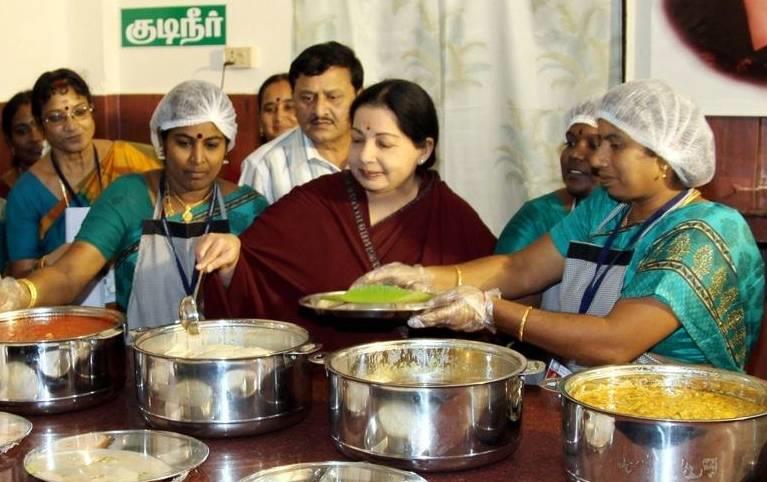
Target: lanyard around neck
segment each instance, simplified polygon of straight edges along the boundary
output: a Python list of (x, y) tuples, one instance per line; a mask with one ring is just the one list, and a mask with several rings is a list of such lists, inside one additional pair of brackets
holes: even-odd
[[(82, 203), (71, 185), (66, 178), (56, 158), (54, 151), (51, 150), (50, 155), (52, 164), (61, 184), (63, 185), (66, 191), (65, 193), (65, 202), (68, 195), (73, 201), (79, 207), (84, 207)], [(98, 152), (95, 145), (93, 145), (93, 151), (95, 167), (99, 183), (100, 191), (103, 191), (103, 186), (100, 165)], [(69, 206), (69, 202), (67, 202), (67, 206)]]
[[(582, 296), (578, 314), (583, 314), (587, 312), (591, 305), (608, 272), (614, 265), (621, 253), (616, 253), (607, 264), (607, 259), (610, 253), (610, 250), (621, 228), (621, 226), (630, 209), (629, 206), (621, 215), (615, 228), (610, 234), (605, 243), (600, 250), (597, 259), (597, 265), (591, 280)], [(658, 219), (671, 210), (686, 196), (691, 192), (689, 191), (682, 191), (668, 201), (643, 222), (637, 231), (632, 235), (627, 246), (632, 247), (641, 237)]]
[[(181, 260), (173, 243), (164, 209), (161, 209), (161, 220), (165, 237), (168, 244), (175, 259), (176, 267), (182, 282), (186, 295), (191, 296), (200, 274), (195, 266), (192, 271), (192, 278), (190, 281), (186, 275)], [(210, 200), (205, 222), (204, 235), (208, 233), (211, 227), (213, 215), (214, 207), (218, 199), (218, 186), (215, 182), (213, 188), (213, 193)], [(162, 200), (165, 194), (164, 190), (165, 182), (165, 174), (164, 171), (160, 179), (159, 190), (159, 195), (160, 203), (162, 206)]]

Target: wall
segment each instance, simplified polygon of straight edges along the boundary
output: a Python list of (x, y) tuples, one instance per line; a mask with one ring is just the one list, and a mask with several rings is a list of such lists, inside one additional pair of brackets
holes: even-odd
[[(6, 67), (0, 77), (0, 104), (18, 91), (30, 88), (41, 72), (65, 66), (77, 71), (86, 79), (96, 97), (97, 137), (116, 138), (149, 143), (148, 121), (154, 107), (162, 95), (179, 82), (188, 79), (201, 79), (220, 84), (222, 76), (223, 46), (121, 48), (120, 9), (137, 7), (212, 4), (227, 4), (227, 41), (228, 45), (256, 47), (259, 51), (257, 67), (249, 69), (226, 69), (224, 89), (230, 95), (237, 111), (240, 130), (235, 150), (229, 155), (233, 163), (225, 169), (224, 176), (236, 179), (240, 160), (258, 146), (255, 93), (263, 80), (274, 72), (287, 71), (292, 57), (292, 1), (251, 0), (183, 1), (175, 0), (0, 0), (0, 55)], [(0, 142), (0, 171), (8, 165), (9, 154), (5, 145)]]
[(0, 99), (7, 99), (19, 90), (30, 87), (41, 72), (63, 66), (70, 67), (84, 75), (95, 94), (130, 93), (163, 93), (182, 80), (194, 78), (220, 83), (223, 50), (221, 46), (120, 48), (120, 9), (153, 6), (227, 4), (227, 41), (229, 45), (258, 47), (261, 61), (256, 68), (241, 70), (227, 69), (225, 91), (229, 93), (254, 93), (265, 78), (277, 71), (286, 71), (292, 58), (292, 2), (263, 0), (186, 0), (0, 0), (0, 51), (5, 67), (0, 78)]

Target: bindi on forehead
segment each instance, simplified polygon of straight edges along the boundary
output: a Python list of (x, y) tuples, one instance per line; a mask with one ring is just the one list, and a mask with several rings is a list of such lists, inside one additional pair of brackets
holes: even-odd
[(202, 139), (203, 137), (204, 136), (200, 133), (197, 133), (196, 136), (197, 139)]

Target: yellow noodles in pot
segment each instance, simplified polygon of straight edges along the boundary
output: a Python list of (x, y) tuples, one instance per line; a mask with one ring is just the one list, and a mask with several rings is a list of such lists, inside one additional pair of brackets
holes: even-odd
[(607, 411), (623, 415), (659, 419), (684, 420), (720, 420), (752, 416), (767, 411), (767, 406), (730, 395), (686, 387), (668, 386), (658, 383), (652, 383), (652, 378), (631, 377), (625, 380), (589, 380), (578, 383), (570, 392), (572, 397), (582, 403)]

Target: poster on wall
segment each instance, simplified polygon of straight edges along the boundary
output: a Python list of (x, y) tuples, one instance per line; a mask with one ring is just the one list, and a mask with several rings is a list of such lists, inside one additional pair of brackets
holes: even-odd
[(196, 6), (158, 7), (150, 8), (130, 8), (121, 10), (122, 47), (166, 47), (171, 46), (226, 45), (226, 5), (199, 5)]
[(649, 78), (661, 79), (698, 102), (706, 115), (735, 116), (767, 116), (767, 0), (626, 0), (626, 80)]

